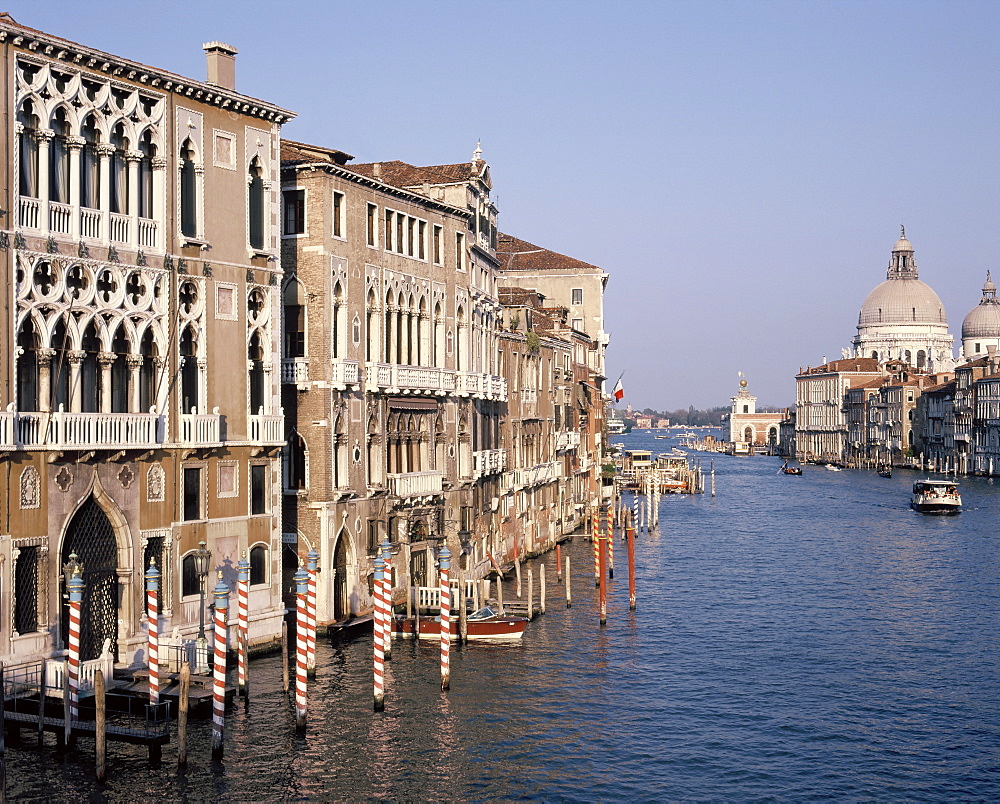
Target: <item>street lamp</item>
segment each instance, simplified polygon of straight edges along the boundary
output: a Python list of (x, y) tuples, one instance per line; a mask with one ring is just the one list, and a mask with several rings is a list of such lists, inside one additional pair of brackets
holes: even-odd
[(211, 553), (206, 546), (206, 542), (201, 540), (198, 548), (192, 552), (195, 564), (195, 568), (199, 583), (200, 604), (199, 609), (199, 630), (197, 642), (196, 673), (202, 673), (207, 672), (207, 641), (205, 631), (204, 615), (205, 609), (205, 582), (209, 569)]

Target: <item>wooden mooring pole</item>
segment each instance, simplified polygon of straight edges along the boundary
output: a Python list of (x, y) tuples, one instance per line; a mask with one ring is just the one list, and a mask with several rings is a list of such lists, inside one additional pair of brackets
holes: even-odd
[(564, 575), (565, 579), (565, 592), (566, 608), (568, 609), (572, 607), (571, 590), (570, 561), (570, 557), (568, 554), (565, 558), (565, 571)]
[(631, 611), (636, 609), (635, 557), (635, 531), (630, 522), (626, 528), (628, 555), (629, 591), (629, 607)]
[(287, 694), (289, 690), (288, 646), (287, 621), (283, 620), (281, 631), (281, 655), (282, 677), (282, 691)]
[(534, 619), (534, 603), (533, 599), (534, 585), (534, 580), (533, 571), (530, 567), (527, 572), (527, 589), (528, 593), (527, 598), (527, 616), (529, 620)]
[(0, 804), (6, 804), (6, 770), (5, 747), (6, 728), (5, 719), (5, 705), (6, 691), (4, 677), (4, 664), (0, 660)]
[(545, 564), (540, 564), (540, 612), (543, 616), (546, 612), (546, 569)]
[(561, 573), (562, 571), (561, 566), (562, 562), (561, 551), (561, 544), (557, 542), (556, 547), (556, 567), (557, 583), (561, 583)]
[(98, 669), (95, 674), (94, 681), (95, 723), (95, 747), (96, 777), (98, 782), (104, 782), (107, 778), (106, 755), (106, 694), (105, 682), (102, 670)]
[(191, 672), (189, 662), (185, 661), (181, 665), (179, 677), (178, 704), (178, 767), (185, 767), (187, 763), (187, 731)]
[(607, 547), (608, 537), (602, 537), (599, 541), (599, 569), (600, 573), (599, 584), (600, 614), (600, 625), (603, 626), (607, 624), (607, 582), (606, 577)]
[(516, 595), (519, 600), (522, 596), (521, 569), (520, 556), (515, 556), (516, 589)]

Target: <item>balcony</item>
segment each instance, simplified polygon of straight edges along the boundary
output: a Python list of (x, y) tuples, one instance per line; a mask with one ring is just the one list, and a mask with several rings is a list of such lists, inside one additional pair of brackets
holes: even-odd
[(431, 496), (441, 494), (443, 487), (443, 472), (435, 471), (387, 475), (389, 493), (401, 498)]
[(348, 360), (335, 360), (332, 361), (330, 382), (333, 388), (337, 390), (344, 390), (349, 386), (358, 385), (360, 381), (359, 365), (358, 361)]
[[(69, 236), (108, 242), (144, 249), (159, 249), (159, 223), (154, 220), (127, 214), (116, 213), (25, 196), (20, 196), (18, 204), (18, 227)], [(73, 229), (78, 226), (78, 233)]]
[(507, 451), (502, 449), (486, 450), (473, 452), (473, 481), (481, 477), (494, 474), (498, 474), (505, 471), (507, 462)]
[(252, 414), (248, 416), (248, 438), (253, 443), (266, 446), (281, 446), (285, 445), (284, 430), (284, 414), (261, 414)]
[(529, 486), (536, 485), (556, 480), (562, 476), (562, 463), (557, 461), (537, 465), (529, 468), (513, 470), (513, 481), (515, 486)]
[(455, 392), (456, 382), (456, 371), (432, 367), (422, 367), (381, 363), (367, 363), (365, 384), (370, 388), (376, 387), (394, 393), (433, 393), (437, 395), (443, 395)]
[(460, 375), (460, 385), (458, 390), (460, 394), (480, 398), (504, 401), (507, 399), (507, 382), (505, 378), (489, 374), (473, 373), (466, 372)]
[(69, 413), (59, 410), (54, 412), (4, 413), (0, 423), (0, 437), (7, 448), (34, 449), (114, 449), (130, 448), (143, 449), (157, 447), (164, 442), (164, 417), (155, 413)]
[(568, 431), (566, 432), (560, 432), (556, 433), (556, 451), (564, 451), (579, 448), (581, 441), (580, 433), (576, 431)]
[(210, 414), (180, 414), (179, 419), (179, 431), (177, 441), (177, 445), (200, 448), (220, 446), (222, 442), (221, 433), (221, 417), (217, 408)]
[(309, 382), (309, 363), (307, 358), (287, 358), (282, 360), (281, 369), (281, 382), (285, 384), (293, 384), (304, 385)]

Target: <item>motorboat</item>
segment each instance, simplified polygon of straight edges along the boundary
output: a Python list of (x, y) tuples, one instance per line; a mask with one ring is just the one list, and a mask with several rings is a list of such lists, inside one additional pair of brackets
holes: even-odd
[(825, 468), (828, 470), (833, 471), (841, 471), (841, 467), (837, 466), (833, 464), (825, 464)]
[[(520, 640), (529, 621), (524, 617), (501, 615), (493, 606), (486, 606), (467, 616), (467, 636), (470, 641), (513, 641)], [(420, 617), (419, 624), (419, 639), (439, 639), (441, 635), (441, 623), (440, 616), (432, 617)], [(393, 636), (405, 638), (413, 638), (416, 627), (416, 618), (397, 617), (393, 624)], [(449, 621), (451, 641), (457, 641), (459, 633), (459, 612), (452, 612)]]
[(958, 492), (958, 485), (955, 481), (923, 479), (914, 482), (910, 506), (919, 513), (933, 513), (946, 514), (959, 513), (961, 509), (961, 498)]

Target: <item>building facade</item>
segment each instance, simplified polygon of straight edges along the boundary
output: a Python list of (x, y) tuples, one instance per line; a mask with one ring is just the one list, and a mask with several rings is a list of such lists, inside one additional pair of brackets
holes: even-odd
[(209, 81), (189, 79), (20, 26), (4, 14), (0, 26), (8, 131), (4, 188), (9, 227), (0, 233), (0, 264), (9, 301), (0, 311), (3, 393), (0, 433), (4, 493), (0, 502), (0, 659), (7, 661), (54, 655), (67, 644), (65, 585), (69, 572), (80, 571), (84, 584), (82, 659), (109, 655), (128, 663), (145, 649), (143, 573), (152, 561), (161, 570), (161, 631), (182, 643), (195, 639), (203, 610), (193, 553), (202, 541), (211, 553), (210, 587), (218, 570), (233, 588), (237, 561), (246, 553), (251, 561), (251, 642), (276, 639), (284, 611), (276, 579), (280, 571), (280, 448), (284, 441), (279, 391), (278, 151), (280, 128), (292, 113), (235, 91), (235, 49), (218, 42), (207, 44)]
[(749, 393), (747, 380), (741, 378), (739, 391), (731, 400), (729, 441), (735, 444), (745, 444), (778, 448), (781, 442), (780, 427), (784, 414), (773, 412), (756, 412), (757, 397)]

